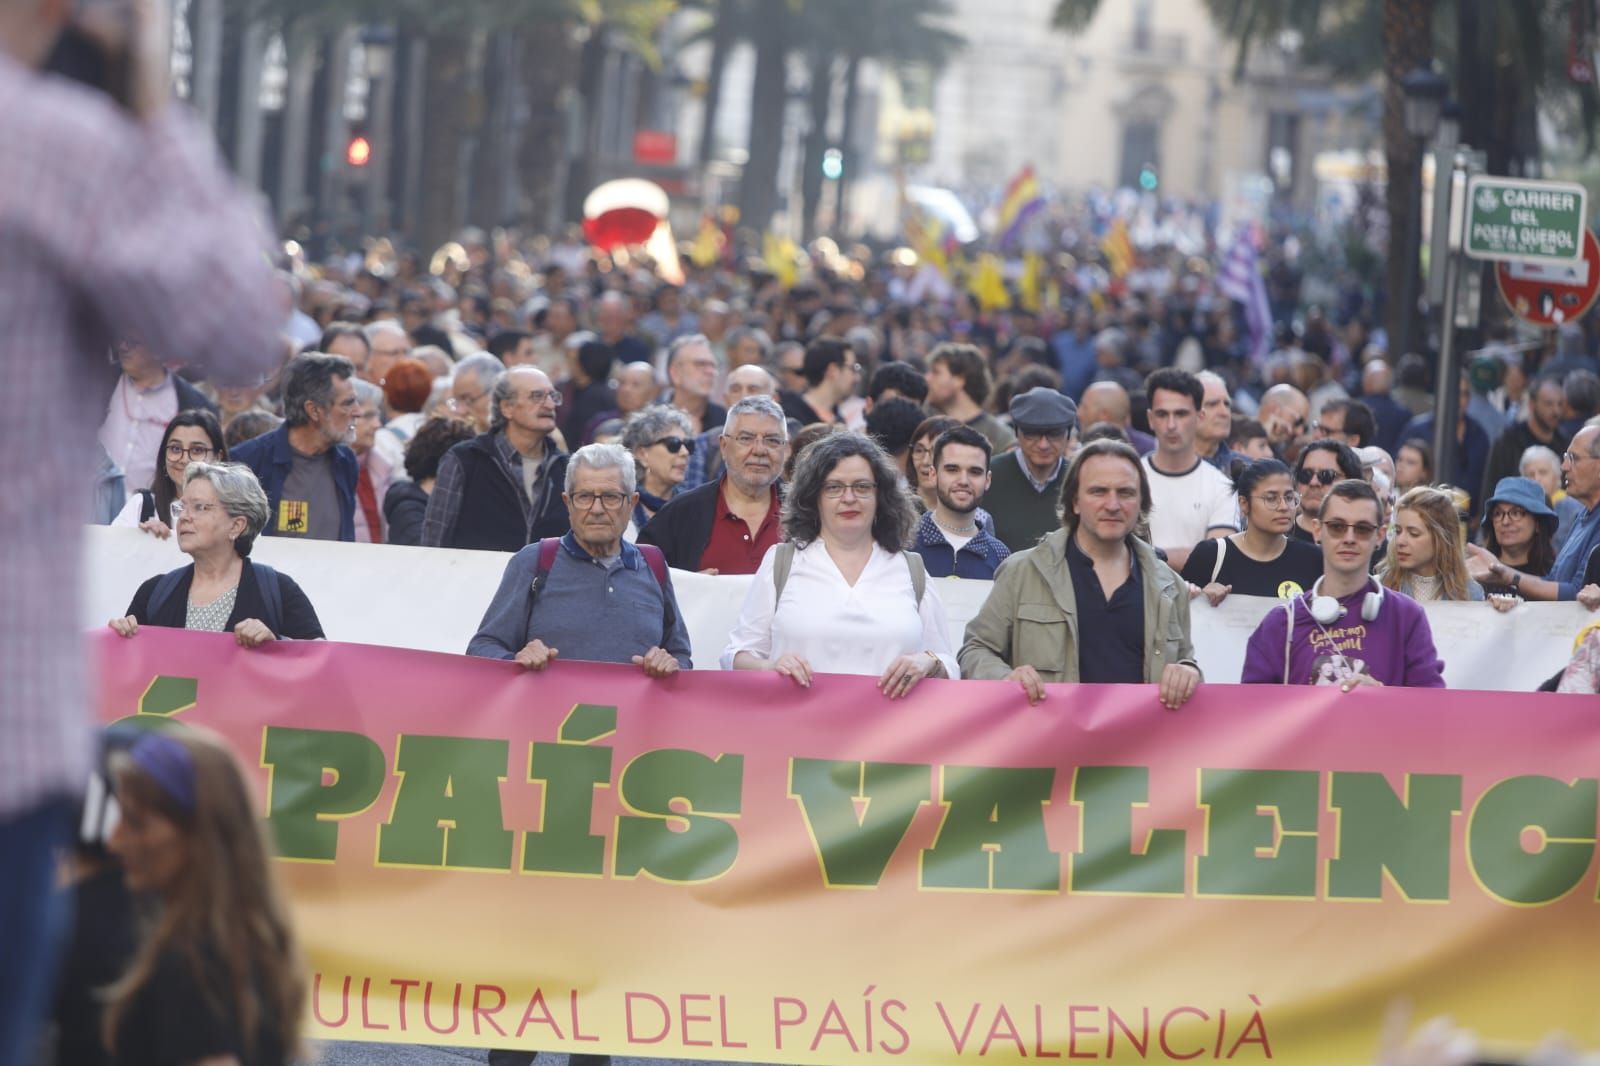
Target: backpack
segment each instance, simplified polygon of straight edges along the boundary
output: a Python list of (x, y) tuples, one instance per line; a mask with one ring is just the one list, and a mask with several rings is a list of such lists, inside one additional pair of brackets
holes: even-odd
[[(780, 599), (791, 570), (796, 550), (794, 542), (784, 541), (777, 545), (774, 561), (773, 578), (775, 589), (775, 606)], [(924, 561), (920, 555), (911, 551), (901, 551), (907, 565), (914, 592), (916, 604), (920, 610), (926, 585), (926, 573)]]
[[(531, 628), (531, 618), (534, 606), (554, 565), (560, 545), (561, 537), (550, 537), (540, 540), (535, 575), (530, 588), (530, 594), (524, 632)], [(663, 639), (672, 627), (674, 618), (672, 599), (667, 593), (668, 578), (666, 561), (660, 549), (654, 545), (634, 544), (635, 548), (640, 551), (663, 594), (664, 618)]]
[[(265, 564), (252, 562), (251, 567), (256, 576), (257, 584), (261, 592), (263, 604), (263, 616), (260, 620), (277, 637), (281, 635), (282, 610), (282, 594), (278, 571)], [(186, 568), (165, 573), (158, 581), (150, 597), (147, 609), (151, 617), (157, 616), (178, 589), (186, 572)]]

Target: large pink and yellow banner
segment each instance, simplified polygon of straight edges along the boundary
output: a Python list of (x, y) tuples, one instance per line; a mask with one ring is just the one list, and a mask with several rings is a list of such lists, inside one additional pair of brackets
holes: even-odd
[(1386, 1014), (1404, 1000), (1418, 1019), (1444, 1014), (1511, 1050), (1562, 1030), (1578, 1045), (1600, 1045), (1593, 970), (1600, 948), (1595, 861), (1600, 722), (1593, 698), (1488, 693), (1292, 690), (1207, 685), (1181, 713), (1163, 711), (1152, 687), (1059, 686), (1034, 707), (1009, 683), (924, 682), (908, 700), (888, 702), (869, 679), (822, 676), (806, 691), (775, 675), (692, 673), (652, 682), (633, 668), (561, 662), (542, 674), (464, 657), (333, 643), (285, 643), (245, 652), (226, 637), (146, 628), (133, 640), (99, 637), (101, 713), (207, 725), (231, 740), (259, 789), (315, 974), (310, 1033), (323, 1038), (789, 1063), (1065, 1060), (1371, 1062)]

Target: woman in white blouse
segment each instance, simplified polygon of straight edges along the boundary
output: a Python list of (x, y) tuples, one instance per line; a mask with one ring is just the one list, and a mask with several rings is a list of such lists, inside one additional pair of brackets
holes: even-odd
[(846, 432), (819, 440), (801, 453), (783, 511), (784, 542), (769, 550), (755, 575), (721, 661), (722, 668), (775, 671), (808, 688), (815, 673), (875, 675), (884, 694), (894, 699), (908, 694), (923, 677), (958, 677), (958, 670), (938, 596), (923, 574), (920, 557), (903, 551), (916, 520), (911, 502), (899, 485), (896, 470), (884, 452), (868, 437)]

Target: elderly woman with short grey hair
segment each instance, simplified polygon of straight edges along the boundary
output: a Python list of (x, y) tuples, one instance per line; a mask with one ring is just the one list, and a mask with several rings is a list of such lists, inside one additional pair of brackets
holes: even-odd
[(109, 626), (122, 637), (134, 637), (142, 624), (233, 634), (238, 644), (251, 648), (276, 639), (322, 639), (324, 634), (315, 611), (302, 590), (290, 577), (249, 559), (252, 546), (270, 517), (268, 499), (252, 470), (242, 465), (191, 462), (185, 471), (182, 495), (173, 505), (178, 548), (194, 560), (187, 566), (145, 581), (136, 592), (125, 616), (110, 621)]
[(638, 500), (625, 539), (635, 541), (637, 533), (672, 496), (683, 482), (695, 444), (694, 426), (688, 415), (674, 407), (658, 404), (641, 409), (625, 423), (620, 444), (633, 455), (638, 468)]
[(855, 433), (838, 433), (810, 444), (801, 454), (782, 510), (785, 540), (768, 551), (748, 589), (740, 615), (720, 660), (723, 668), (772, 671), (807, 689), (824, 673), (876, 676), (880, 691), (889, 698), (905, 697), (923, 678), (960, 676), (942, 606), (917, 554), (903, 550), (913, 529), (914, 511), (891, 460), (873, 440)]

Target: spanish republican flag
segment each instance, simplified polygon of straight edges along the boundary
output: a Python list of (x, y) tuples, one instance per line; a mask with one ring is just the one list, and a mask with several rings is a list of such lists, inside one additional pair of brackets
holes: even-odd
[(1119, 217), (1113, 221), (1101, 243), (1101, 250), (1105, 254), (1110, 272), (1113, 278), (1119, 280), (1126, 276), (1131, 270), (1134, 262), (1134, 251), (1125, 220)]
[(999, 213), (999, 245), (1003, 248), (1009, 246), (1019, 238), (1024, 224), (1046, 204), (1032, 164), (1024, 166), (1008, 185)]

